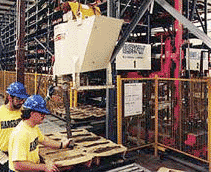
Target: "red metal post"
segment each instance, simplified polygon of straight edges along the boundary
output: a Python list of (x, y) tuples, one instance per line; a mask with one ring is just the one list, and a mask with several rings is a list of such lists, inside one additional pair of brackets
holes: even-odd
[[(180, 71), (180, 47), (181, 47), (183, 42), (182, 38), (183, 30), (182, 24), (177, 20), (175, 20), (175, 32), (176, 30), (175, 44), (176, 50), (174, 55), (173, 56), (174, 62), (176, 63), (176, 67), (174, 72), (174, 76), (175, 78), (179, 78), (180, 73), (179, 69)], [(176, 130), (178, 128), (180, 115), (180, 106), (179, 102), (180, 98), (179, 91), (179, 80), (175, 81), (175, 97), (177, 101), (176, 101), (177, 103), (174, 108), (174, 116), (176, 121), (175, 122), (174, 129)], [(182, 0), (175, 0), (175, 9), (182, 13)], [(182, 55), (183, 57), (183, 52)]]

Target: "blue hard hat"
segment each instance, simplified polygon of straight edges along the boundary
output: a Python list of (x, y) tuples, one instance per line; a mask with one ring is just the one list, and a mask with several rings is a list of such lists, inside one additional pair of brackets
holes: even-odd
[(29, 97), (28, 97), (23, 106), (24, 108), (29, 109), (33, 111), (37, 111), (41, 113), (50, 114), (50, 112), (46, 107), (46, 101), (39, 95), (33, 95)]
[(11, 84), (10, 84), (7, 89), (6, 92), (11, 95), (17, 97), (22, 98), (24, 99), (29, 97), (29, 96), (26, 92), (26, 90), (23, 84), (19, 82), (15, 82)]

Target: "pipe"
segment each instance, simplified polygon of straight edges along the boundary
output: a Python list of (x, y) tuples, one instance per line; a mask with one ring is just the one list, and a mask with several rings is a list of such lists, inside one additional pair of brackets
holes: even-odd
[(198, 165), (196, 165), (192, 163), (187, 162), (183, 160), (181, 160), (172, 156), (167, 156), (168, 158), (180, 163), (192, 168), (198, 171), (203, 172), (207, 172), (207, 169), (204, 168)]
[(180, 60), (179, 67), (179, 77), (181, 77), (182, 72), (181, 74), (182, 68), (182, 47), (180, 47), (180, 52), (179, 56)]
[(119, 75), (117, 75), (117, 142), (118, 144), (122, 144), (122, 95), (121, 97), (122, 93), (122, 85), (121, 76)]
[(63, 92), (63, 99), (65, 107), (66, 117), (66, 121), (67, 137), (68, 139), (71, 138), (72, 134), (71, 129), (71, 124), (70, 109), (70, 105), (68, 99), (69, 94), (68, 93), (68, 86), (67, 84), (63, 84), (63, 88), (62, 86)]
[(161, 57), (160, 55), (161, 61), (161, 69), (163, 65), (163, 35), (161, 33)]

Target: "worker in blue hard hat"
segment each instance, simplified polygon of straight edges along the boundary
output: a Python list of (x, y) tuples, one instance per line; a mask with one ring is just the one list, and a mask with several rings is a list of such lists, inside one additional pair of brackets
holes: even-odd
[(9, 167), (11, 172), (18, 171), (44, 171), (48, 172), (55, 171), (59, 171), (56, 165), (51, 163), (41, 164), (40, 161), (38, 151), (38, 145), (39, 143), (52, 148), (67, 148), (70, 142), (67, 138), (61, 142), (55, 141), (48, 138), (44, 136), (38, 127), (38, 124), (42, 123), (46, 115), (50, 114), (49, 110), (46, 107), (46, 101), (39, 95), (32, 95), (26, 100), (23, 106), (22, 113), (21, 118), (22, 116), (22, 121), (18, 125), (13, 131), (10, 137), (9, 144)]
[(21, 107), (25, 100), (29, 95), (27, 93), (25, 88), (23, 84), (19, 82), (15, 82), (11, 84), (7, 87), (6, 94), (5, 104), (3, 104), (0, 108), (0, 152), (2, 159), (0, 159), (0, 171), (8, 171), (8, 157), (7, 159), (8, 145), (9, 137), (14, 127), (18, 126), (17, 125), (21, 120), (21, 110), (20, 112)]

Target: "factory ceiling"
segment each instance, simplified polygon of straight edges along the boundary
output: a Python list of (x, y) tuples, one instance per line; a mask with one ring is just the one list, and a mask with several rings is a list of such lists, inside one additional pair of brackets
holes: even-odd
[[(9, 23), (10, 21), (14, 20), (16, 12), (16, 4), (17, 0), (0, 0), (0, 29)], [(129, 21), (133, 16), (137, 10), (139, 4), (143, 4), (141, 3), (145, 0), (119, 0), (119, 1), (121, 5), (121, 10), (125, 10), (123, 14), (121, 14), (121, 18), (124, 18), (124, 20)], [(168, 13), (163, 9), (158, 4), (154, 3), (153, 16), (152, 20), (155, 26), (158, 25), (158, 27), (163, 24), (169, 23), (168, 20), (171, 20), (171, 17), (169, 13)], [(189, 7), (188, 7), (191, 11), (191, 7), (196, 1), (196, 7), (198, 11), (199, 15), (200, 14), (204, 13), (204, 7), (205, 1), (207, 1), (207, 12), (211, 14), (211, 0), (187, 0), (183, 0), (183, 10), (184, 12), (187, 8), (187, 2), (189, 2)], [(37, 0), (25, 0), (26, 2), (26, 8), (29, 7), (34, 4)], [(105, 5), (101, 7), (106, 11), (107, 7), (106, 2), (106, 0), (101, 0)], [(173, 6), (174, 6), (174, 0), (165, 0), (169, 3)], [(85, 2), (94, 1), (92, 0), (84, 0), (84, 3)], [(83, 0), (80, 0), (80, 2), (83, 2)], [(193, 21), (194, 19), (194, 15), (192, 19)], [(106, 12), (105, 13), (102, 15), (106, 15)], [(124, 7), (127, 5), (127, 8)], [(51, 0), (54, 1), (56, 0)]]

